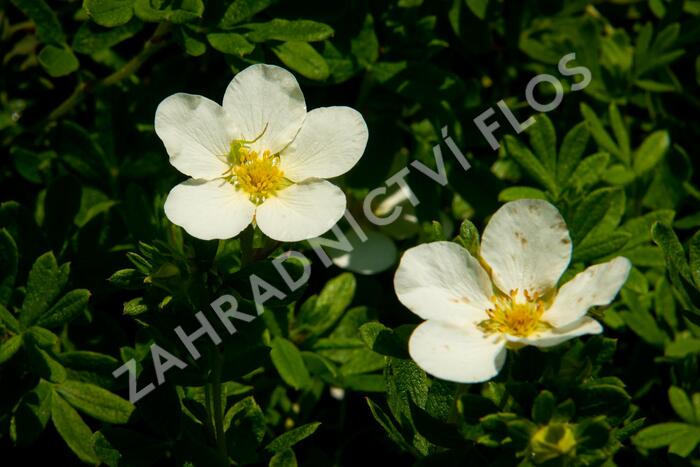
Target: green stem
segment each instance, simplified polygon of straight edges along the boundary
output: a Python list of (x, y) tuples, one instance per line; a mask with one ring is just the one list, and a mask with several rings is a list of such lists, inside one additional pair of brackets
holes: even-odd
[(214, 424), (216, 435), (217, 446), (224, 459), (228, 462), (228, 457), (226, 440), (226, 436), (224, 430), (224, 409), (222, 399), (222, 387), (221, 376), (224, 360), (222, 355), (217, 351), (215, 353), (215, 362), (213, 375), (212, 390)]
[(253, 247), (254, 239), (254, 226), (249, 226), (245, 229), (244, 229), (239, 238), (240, 239), (241, 261), (241, 268), (243, 268), (250, 264), (254, 259), (255, 251)]
[(161, 23), (156, 29), (152, 36), (146, 42), (142, 50), (122, 67), (96, 83), (79, 83), (70, 96), (48, 115), (48, 120), (53, 121), (58, 119), (73, 109), (89, 92), (116, 84), (135, 73), (151, 55), (164, 47), (168, 43), (163, 40), (170, 27), (168, 23)]

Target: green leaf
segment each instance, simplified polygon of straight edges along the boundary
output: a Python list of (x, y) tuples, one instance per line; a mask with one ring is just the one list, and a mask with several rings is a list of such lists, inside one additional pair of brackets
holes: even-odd
[(297, 467), (297, 461), (294, 453), (292, 449), (287, 449), (276, 454), (271, 458), (269, 463), (269, 467)]
[(44, 349), (51, 349), (59, 343), (59, 339), (57, 335), (47, 329), (40, 327), (36, 326), (32, 326), (25, 331), (25, 335), (32, 339), (35, 344), (36, 345)]
[(86, 414), (106, 423), (123, 424), (128, 422), (134, 410), (133, 404), (110, 392), (100, 387), (91, 384), (75, 381), (68, 380), (55, 387), (55, 390), (68, 402), (74, 407)]
[(0, 328), (3, 326), (8, 328), (11, 331), (15, 333), (19, 333), (21, 328), (20, 329), (20, 324), (13, 314), (7, 309), (4, 305), (0, 304)]
[(565, 136), (560, 149), (557, 164), (557, 181), (564, 186), (579, 162), (584, 153), (588, 143), (590, 135), (587, 124), (582, 122), (572, 128)]
[(669, 264), (669, 266), (673, 266), (686, 280), (690, 280), (690, 269), (688, 265), (683, 247), (675, 233), (670, 227), (657, 221), (653, 226), (651, 231), (654, 242), (662, 248)]
[(601, 222), (610, 208), (616, 190), (607, 188), (603, 188), (592, 192), (586, 196), (576, 209), (573, 220), (570, 225), (574, 245), (578, 245), (581, 241), (585, 239), (589, 232)]
[(523, 199), (540, 199), (547, 200), (547, 196), (542, 190), (535, 188), (523, 186), (512, 186), (501, 191), (498, 196), (498, 200), (502, 202), (508, 202)]
[(696, 288), (700, 289), (700, 231), (697, 231), (691, 238), (688, 244), (690, 274), (695, 284)]
[(59, 77), (67, 75), (73, 72), (79, 68), (79, 64), (78, 60), (68, 46), (57, 46), (50, 44), (42, 49), (38, 56), (38, 60), (51, 77)]
[(625, 246), (632, 235), (627, 232), (614, 231), (614, 232), (602, 234), (599, 236), (587, 236), (583, 243), (574, 249), (573, 257), (573, 261), (588, 262), (609, 255), (618, 251)]
[(18, 351), (22, 344), (22, 335), (16, 335), (6, 340), (0, 344), (0, 364), (5, 362), (14, 356), (14, 354)]
[(330, 70), (324, 58), (307, 42), (295, 41), (288, 41), (273, 47), (272, 50), (283, 63), (290, 68), (298, 72), (303, 76), (310, 79), (320, 81), (325, 80), (330, 75)]
[(31, 334), (25, 333), (24, 348), (28, 357), (31, 371), (35, 374), (47, 380), (54, 382), (61, 382), (66, 379), (67, 375), (66, 369), (46, 351), (39, 347)]
[(51, 418), (56, 429), (59, 434), (70, 448), (82, 461), (95, 465), (100, 462), (95, 453), (93, 445), (93, 433), (77, 412), (62, 398), (58, 395), (54, 393), (52, 399)]
[(61, 25), (57, 16), (52, 8), (48, 6), (46, 2), (42, 0), (12, 0), (12, 3), (34, 22), (36, 26), (36, 31), (37, 37), (40, 42), (48, 44), (59, 45), (65, 42), (65, 37)]
[(317, 430), (321, 423), (319, 422), (314, 422), (294, 428), (273, 439), (265, 448), (268, 452), (279, 453), (288, 449), (304, 439), (312, 435)]
[(670, 139), (667, 132), (665, 130), (655, 132), (648, 136), (643, 142), (639, 148), (635, 151), (633, 163), (634, 171), (638, 174), (643, 174), (655, 167), (668, 150), (670, 143)]
[(695, 415), (693, 404), (687, 394), (680, 388), (672, 385), (668, 390), (669, 400), (676, 414), (689, 424), (696, 424), (697, 422)]
[(7, 305), (11, 297), (16, 278), (18, 263), (18, 254), (17, 247), (13, 238), (6, 229), (0, 229), (0, 305)]
[(247, 38), (254, 42), (264, 42), (272, 40), (285, 41), (299, 41), (308, 42), (325, 40), (335, 33), (332, 28), (325, 24), (308, 20), (296, 20), (274, 19), (265, 23), (252, 23), (244, 26), (250, 30), (247, 34)]
[(321, 334), (332, 327), (351, 303), (354, 297), (356, 288), (356, 280), (352, 273), (343, 273), (327, 282), (312, 307), (303, 307), (299, 314), (298, 321), (303, 327), (308, 329), (315, 334)]
[(689, 427), (686, 433), (673, 440), (669, 446), (669, 453), (678, 455), (682, 457), (687, 457), (693, 452), (700, 441), (700, 428), (696, 427)]
[(533, 154), (530, 150), (514, 137), (510, 135), (505, 135), (505, 144), (506, 152), (522, 166), (528, 173), (531, 176), (546, 189), (553, 193), (557, 193), (557, 186), (553, 176)]
[(536, 117), (535, 124), (529, 127), (528, 131), (530, 138), (530, 144), (538, 158), (541, 162), (546, 171), (552, 174), (556, 174), (557, 154), (556, 150), (557, 146), (556, 133), (553, 125), (550, 119), (545, 114), (541, 114)]
[(171, 22), (177, 24), (186, 23), (202, 17), (204, 10), (204, 5), (202, 0), (183, 0), (176, 2), (153, 2), (150, 0), (135, 0), (134, 9), (136, 16), (145, 21), (152, 22)]
[(79, 28), (74, 37), (72, 43), (73, 50), (78, 53), (91, 54), (112, 47), (129, 38), (132, 37), (142, 29), (143, 23), (138, 20), (134, 20), (120, 27), (116, 27), (109, 29), (104, 29), (89, 23), (85, 23)]
[(555, 399), (552, 393), (546, 390), (539, 393), (533, 404), (532, 411), (532, 418), (535, 423), (542, 424), (548, 424), (553, 415), (556, 403)]
[(381, 355), (392, 356), (399, 358), (409, 358), (402, 341), (394, 333), (391, 329), (378, 322), (369, 322), (362, 325), (359, 329), (362, 339), (369, 349)]
[(121, 289), (132, 290), (138, 290), (144, 288), (144, 281), (146, 277), (143, 273), (134, 269), (123, 269), (114, 273), (108, 280), (113, 285)]
[(207, 47), (204, 35), (186, 26), (184, 26), (177, 29), (175, 34), (178, 41), (188, 55), (195, 56), (201, 56), (207, 51)]
[(133, 17), (133, 12), (134, 0), (84, 0), (83, 7), (91, 18), (98, 24), (105, 27), (113, 27), (122, 25), (128, 22)]
[(482, 20), (485, 20), (490, 0), (466, 0), (466, 4), (475, 16)]
[(10, 436), (15, 444), (22, 447), (28, 446), (35, 442), (44, 430), (50, 418), (53, 392), (50, 383), (41, 379), (38, 384), (30, 391), (25, 393), (13, 411), (10, 426)]
[(271, 358), (274, 365), (285, 382), (296, 389), (308, 388), (312, 382), (308, 371), (304, 363), (301, 353), (298, 349), (292, 342), (281, 337), (275, 337), (272, 342)]
[(48, 309), (49, 305), (56, 300), (68, 280), (69, 268), (68, 262), (59, 268), (52, 252), (47, 252), (38, 258), (33, 265), (29, 273), (25, 296), (20, 315), (20, 324), (25, 328), (32, 324)]
[(366, 398), (367, 403), (374, 418), (386, 432), (390, 439), (405, 451), (410, 452), (415, 450), (409, 445), (404, 437), (395, 425), (391, 419), (382, 408), (373, 402), (370, 398)]
[(224, 420), (224, 428), (226, 432), (226, 438), (230, 445), (230, 449), (236, 461), (242, 463), (252, 463), (257, 457), (257, 451), (260, 444), (264, 438), (266, 433), (266, 426), (265, 415), (260, 407), (252, 396), (248, 396), (234, 404), (226, 413)]
[(207, 39), (214, 49), (226, 54), (241, 56), (247, 55), (255, 49), (255, 45), (251, 43), (243, 36), (239, 34), (230, 32), (220, 32), (207, 34)]
[(479, 256), (480, 237), (477, 229), (471, 221), (465, 219), (461, 225), (459, 235), (457, 240), (474, 258), (478, 258)]
[(619, 148), (625, 160), (629, 160), (630, 156), (630, 145), (629, 136), (623, 119), (617, 107), (614, 103), (611, 103), (609, 109), (610, 122)]
[(632, 438), (633, 441), (636, 446), (647, 449), (654, 449), (669, 445), (678, 439), (686, 435), (690, 431), (699, 429), (683, 423), (671, 422), (658, 424), (645, 428)]
[(606, 171), (610, 157), (607, 153), (597, 153), (583, 159), (576, 168), (569, 180), (569, 185), (572, 185), (581, 190), (598, 182)]
[(626, 413), (630, 404), (630, 397), (623, 389), (618, 386), (610, 384), (603, 384), (589, 383), (578, 388), (575, 393), (574, 398), (576, 405), (576, 414), (583, 417), (599, 415), (616, 416), (622, 416)]
[(69, 292), (64, 296), (52, 307), (47, 312), (40, 316), (36, 322), (37, 325), (49, 328), (62, 325), (68, 322), (83, 312), (86, 308), (91, 294), (88, 290), (82, 289), (77, 289)]
[(629, 163), (629, 159), (625, 159), (624, 155), (620, 150), (604, 127), (601, 121), (592, 109), (587, 104), (583, 103), (581, 105), (581, 112), (586, 122), (587, 122), (589, 131), (600, 147), (605, 151), (617, 157), (624, 163)]
[(275, 0), (234, 0), (228, 7), (225, 12), (218, 25), (221, 29), (227, 29), (243, 21), (247, 20), (268, 7), (273, 4)]

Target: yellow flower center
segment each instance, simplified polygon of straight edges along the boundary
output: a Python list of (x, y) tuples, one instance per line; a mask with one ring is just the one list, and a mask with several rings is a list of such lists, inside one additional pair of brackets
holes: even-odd
[(268, 149), (261, 154), (244, 146), (242, 141), (235, 140), (231, 144), (231, 150), (227, 158), (230, 165), (229, 169), (226, 173), (226, 179), (240, 189), (247, 193), (251, 201), (256, 204), (261, 203), (285, 186), (285, 180), (283, 172), (279, 168), (280, 159), (278, 154), (271, 154)]
[(535, 332), (550, 328), (549, 324), (541, 319), (546, 306), (537, 293), (530, 295), (527, 290), (524, 291), (525, 302), (516, 301), (518, 290), (514, 289), (507, 295), (492, 296), (491, 301), (494, 306), (486, 311), (489, 318), (479, 323), (479, 327), (486, 333), (504, 333), (519, 337), (526, 337)]

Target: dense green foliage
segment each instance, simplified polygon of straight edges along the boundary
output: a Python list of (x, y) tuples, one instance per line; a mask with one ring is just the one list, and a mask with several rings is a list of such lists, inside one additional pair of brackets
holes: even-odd
[[(0, 464), (31, 465), (44, 455), (57, 465), (183, 465), (268, 464), (272, 466), (356, 465), (376, 463), (435, 465), (700, 465), (700, 233), (700, 192), (697, 181), (700, 97), (700, 2), (696, 0), (535, 1), (485, 0), (276, 1), (270, 0), (4, 0), (0, 9), (3, 65), (0, 81), (0, 138), (4, 147), (0, 187)], [(369, 126), (370, 142), (360, 163), (340, 181), (352, 211), (360, 213), (364, 195), (414, 159), (435, 168), (433, 146), (442, 142), (444, 126), (473, 166), (466, 172), (444, 149), (449, 181), (444, 187), (413, 170), (407, 179), (421, 201), (416, 210), (420, 228), (395, 238), (399, 251), (429, 241), (452, 238), (474, 252), (486, 221), (502, 202), (523, 198), (545, 198), (558, 207), (570, 228), (574, 255), (563, 282), (588, 265), (622, 254), (634, 263), (629, 279), (613, 305), (593, 311), (605, 328), (603, 335), (575, 339), (548, 350), (527, 347), (512, 353), (500, 374), (487, 384), (457, 385), (428, 376), (408, 357), (406, 340), (419, 320), (397, 302), (392, 283), (394, 269), (367, 277), (323, 266), (306, 243), (279, 246), (249, 229), (240, 240), (208, 241), (195, 240), (164, 218), (164, 195), (183, 178), (171, 165), (152, 124), (158, 102), (178, 91), (219, 99), (235, 72), (259, 62), (283, 65), (299, 78), (309, 108), (344, 104), (360, 110)], [(270, 260), (290, 247), (305, 253), (313, 262), (309, 284), (281, 300), (268, 301), (265, 313), (230, 336), (217, 324), (223, 343), (196, 342), (203, 357), (194, 361), (172, 331), (179, 325), (192, 333), (199, 325), (193, 314), (200, 309), (215, 322), (209, 303), (224, 293), (235, 295), (242, 311), (255, 313), (248, 278), (253, 273), (286, 291)], [(497, 110), (499, 151), (493, 151), (472, 120), (503, 98), (521, 122), (534, 113), (525, 100), (526, 83), (539, 72), (559, 77), (566, 92), (561, 104), (519, 135)], [(170, 369), (163, 385), (156, 382), (150, 353), (154, 342), (187, 363), (185, 370)], [(569, 90), (576, 79), (559, 74), (557, 62), (572, 51), (593, 76), (584, 91)], [(133, 357), (141, 389), (154, 382), (155, 389), (135, 404), (129, 402), (128, 374), (114, 378), (112, 372)], [(550, 102), (552, 86), (540, 85), (539, 100)]]

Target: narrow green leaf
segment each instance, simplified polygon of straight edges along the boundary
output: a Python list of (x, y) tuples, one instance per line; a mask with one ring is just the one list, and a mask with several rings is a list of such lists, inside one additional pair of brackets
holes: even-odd
[(697, 231), (691, 238), (688, 244), (689, 256), (689, 261), (690, 273), (696, 287), (700, 291), (700, 231)]
[(6, 327), (11, 331), (15, 333), (20, 333), (20, 324), (13, 314), (7, 309), (4, 305), (0, 304), (0, 327), (2, 326)]
[(664, 130), (653, 133), (647, 137), (639, 148), (635, 151), (633, 165), (634, 171), (638, 174), (643, 174), (655, 167), (665, 154), (670, 146), (670, 141), (668, 133)]
[(110, 392), (96, 385), (75, 381), (67, 380), (54, 388), (67, 402), (84, 413), (104, 422), (118, 424), (123, 424), (128, 422), (134, 410), (133, 404)]
[(310, 436), (317, 430), (321, 423), (319, 422), (314, 422), (294, 428), (284, 433), (271, 441), (265, 448), (268, 451), (275, 453), (285, 451), (304, 439)]
[(603, 124), (593, 110), (586, 104), (583, 103), (581, 105), (581, 111), (584, 118), (587, 123), (591, 134), (601, 148), (605, 151), (617, 157), (624, 163), (629, 163), (629, 159), (625, 159), (623, 154), (603, 126)]
[(630, 155), (630, 143), (629, 136), (623, 118), (615, 104), (611, 103), (609, 107), (609, 114), (611, 126), (617, 142), (617, 146), (619, 147), (624, 159), (629, 161)]
[(274, 365), (285, 382), (296, 389), (308, 388), (312, 382), (308, 371), (304, 363), (301, 353), (293, 343), (281, 337), (275, 337), (272, 342), (271, 358)]
[(325, 24), (309, 20), (296, 20), (274, 19), (265, 23), (252, 23), (244, 26), (251, 31), (247, 34), (247, 38), (254, 42), (263, 42), (271, 40), (286, 41), (301, 41), (305, 42), (325, 40), (331, 36), (334, 32), (332, 28)]
[(234, 0), (228, 7), (220, 21), (218, 26), (223, 29), (229, 28), (239, 23), (249, 19), (256, 14), (262, 11), (272, 4), (273, 4), (275, 0)]
[(557, 154), (557, 142), (555, 129), (551, 121), (546, 114), (541, 114), (536, 117), (535, 124), (529, 127), (528, 131), (530, 138), (530, 143), (535, 153), (542, 164), (547, 171), (552, 174), (556, 174)]
[(480, 236), (476, 226), (472, 222), (466, 219), (461, 223), (458, 239), (459, 243), (475, 258), (479, 257)]
[(586, 122), (581, 122), (572, 128), (565, 136), (560, 149), (557, 164), (557, 180), (561, 185), (566, 184), (567, 180), (579, 163), (584, 153), (588, 143), (590, 135)]
[(522, 166), (528, 173), (531, 176), (546, 189), (553, 193), (557, 193), (557, 186), (553, 176), (532, 153), (527, 147), (511, 135), (505, 136), (505, 144), (506, 152)]
[(77, 412), (61, 397), (54, 393), (52, 400), (51, 418), (56, 429), (59, 434), (70, 448), (82, 461), (95, 465), (99, 463), (97, 456), (94, 451), (93, 442), (93, 433)]
[(576, 209), (573, 220), (569, 226), (572, 234), (572, 239), (575, 245), (578, 245), (598, 223), (602, 221), (611, 205), (615, 191), (612, 189), (604, 188), (592, 192), (586, 196)]
[(0, 364), (5, 362), (14, 356), (14, 354), (18, 351), (22, 344), (22, 335), (15, 335), (4, 342), (0, 343)]
[(49, 328), (62, 325), (70, 321), (84, 311), (87, 306), (91, 294), (88, 290), (82, 289), (77, 289), (69, 292), (65, 295), (50, 309), (39, 317), (36, 322), (37, 325)]
[(632, 439), (635, 445), (643, 448), (650, 449), (658, 448), (669, 445), (676, 439), (686, 434), (692, 427), (682, 423), (670, 422), (668, 423), (663, 423), (647, 427), (642, 430), (636, 435)]

